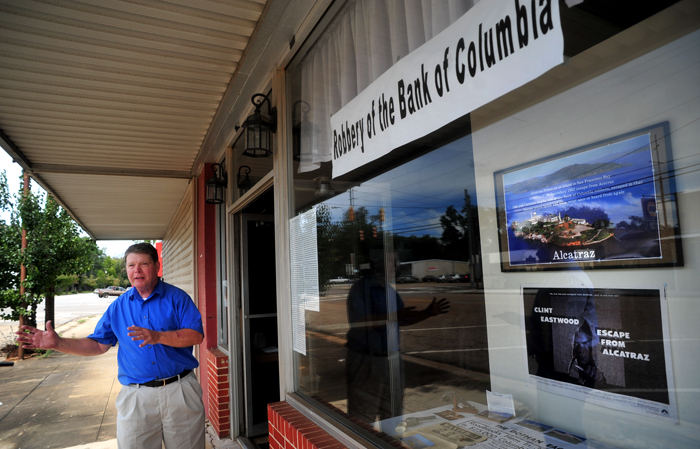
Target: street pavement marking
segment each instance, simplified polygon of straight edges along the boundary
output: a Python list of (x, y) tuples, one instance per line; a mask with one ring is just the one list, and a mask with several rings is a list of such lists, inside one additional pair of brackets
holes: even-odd
[(511, 326), (508, 324), (498, 324), (496, 325), (482, 325), (468, 326), (450, 327), (428, 328), (404, 329), (400, 329), (400, 332), (410, 332), (422, 331), (445, 330), (460, 329), (477, 328), (488, 327), (507, 326)]
[(467, 352), (476, 351), (489, 350), (486, 348), (474, 348), (470, 349), (460, 349), (440, 350), (418, 351), (406, 352), (405, 354), (409, 355), (416, 354), (438, 353), (461, 352)]

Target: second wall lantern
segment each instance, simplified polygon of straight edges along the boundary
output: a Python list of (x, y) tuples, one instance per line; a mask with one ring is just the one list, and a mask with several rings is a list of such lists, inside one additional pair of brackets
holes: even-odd
[[(252, 96), (251, 101), (255, 107), (253, 115), (249, 116), (243, 124), (245, 135), (245, 148), (243, 155), (250, 157), (269, 157), (272, 153), (272, 134), (276, 132), (277, 122), (277, 110), (271, 106), (269, 98), (265, 94), (258, 93)], [(260, 108), (266, 100), (268, 104), (268, 113), (269, 119), (260, 113)], [(256, 98), (261, 98), (257, 103)]]
[[(245, 165), (241, 165), (239, 168), (237, 178), (237, 186), (239, 190), (239, 197), (243, 196), (253, 185), (253, 184), (249, 176), (250, 172), (251, 172), (251, 168)], [(244, 170), (244, 176), (241, 175), (241, 170)]]
[(216, 164), (216, 163), (211, 166), (214, 173), (206, 182), (206, 203), (215, 204), (221, 204), (225, 203), (225, 190), (227, 186), (228, 179), (227, 174), (224, 170), (223, 164)]

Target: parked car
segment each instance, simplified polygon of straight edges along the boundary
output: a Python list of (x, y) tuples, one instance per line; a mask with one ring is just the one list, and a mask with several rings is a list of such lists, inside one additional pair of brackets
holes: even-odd
[(102, 298), (106, 298), (110, 296), (119, 296), (127, 290), (123, 287), (115, 286), (111, 286), (106, 288), (96, 289), (93, 292)]
[(458, 274), (452, 274), (442, 275), (438, 277), (438, 281), (436, 282), (447, 282), (452, 283), (465, 282), (469, 282), (469, 275), (465, 274), (461, 274), (457, 273)]
[(396, 277), (396, 283), (414, 283), (420, 281), (415, 276), (409, 275), (405, 275), (401, 276)]
[(433, 275), (426, 275), (420, 280), (423, 282), (438, 282), (438, 277)]
[(330, 279), (328, 282), (331, 284), (344, 284), (351, 283), (351, 280), (347, 278), (341, 277), (337, 277), (339, 278)]
[(448, 278), (447, 282), (469, 282), (469, 275), (465, 274), (461, 274), (457, 273), (458, 274), (454, 274), (449, 278)]

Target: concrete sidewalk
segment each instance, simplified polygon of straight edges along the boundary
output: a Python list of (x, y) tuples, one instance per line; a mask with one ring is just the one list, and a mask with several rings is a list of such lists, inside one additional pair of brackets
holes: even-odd
[[(34, 357), (21, 361), (15, 361), (14, 367), (0, 367), (0, 449), (45, 448), (98, 449), (117, 449), (115, 399), (122, 387), (117, 378), (117, 348), (112, 348), (105, 354), (93, 357), (75, 356), (54, 352), (45, 357)], [(77, 319), (65, 324), (55, 330), (65, 338), (81, 338), (91, 334), (100, 316)], [(239, 444), (229, 439), (219, 440), (207, 424), (207, 448), (240, 448)]]

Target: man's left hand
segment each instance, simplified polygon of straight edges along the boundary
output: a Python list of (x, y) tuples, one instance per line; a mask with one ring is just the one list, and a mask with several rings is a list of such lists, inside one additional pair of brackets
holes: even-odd
[(435, 296), (431, 303), (426, 310), (433, 316), (436, 316), (442, 314), (448, 313), (448, 309), (450, 308), (450, 302), (445, 298), (438, 300)]
[(154, 345), (159, 343), (161, 335), (160, 332), (136, 326), (132, 326), (127, 329), (132, 332), (127, 335), (131, 337), (133, 341), (137, 341), (141, 340), (144, 342), (139, 345), (139, 347), (143, 347), (149, 344)]

